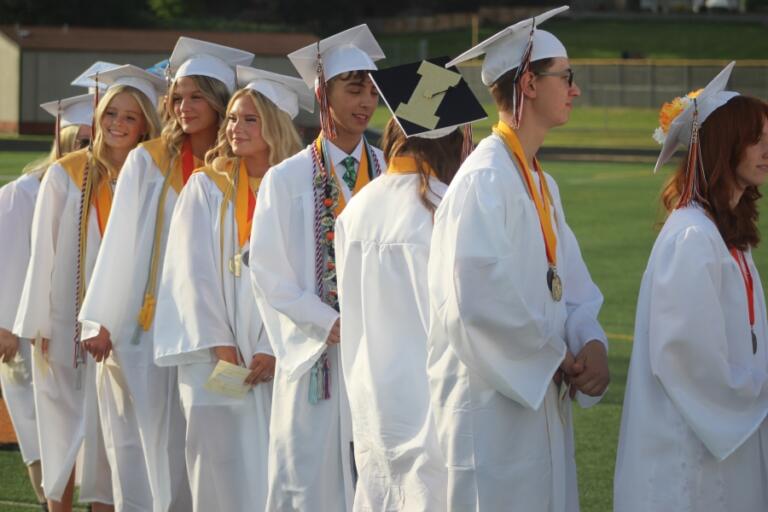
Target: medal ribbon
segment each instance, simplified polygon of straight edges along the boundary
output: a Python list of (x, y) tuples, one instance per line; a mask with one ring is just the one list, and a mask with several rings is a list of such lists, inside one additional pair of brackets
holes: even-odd
[(742, 275), (744, 282), (747, 296), (749, 320), (751, 330), (754, 336), (755, 311), (754, 310), (754, 290), (753, 279), (743, 252), (731, 247), (730, 252), (737, 264)]
[(535, 168), (539, 178), (540, 192), (535, 187), (532, 173), (529, 167), (523, 150), (518, 138), (512, 129), (503, 122), (499, 122), (493, 128), (493, 132), (501, 138), (515, 157), (528, 192), (535, 205), (544, 240), (546, 255), (550, 267), (556, 267), (557, 259), (556, 249), (557, 245), (557, 239), (554, 231), (551, 212), (551, 195), (544, 175), (536, 159), (534, 159)]

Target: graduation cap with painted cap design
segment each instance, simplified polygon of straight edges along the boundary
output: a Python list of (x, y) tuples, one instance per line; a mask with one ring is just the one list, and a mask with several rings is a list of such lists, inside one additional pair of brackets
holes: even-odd
[(165, 79), (167, 74), (168, 66), (169, 68), (170, 63), (169, 59), (164, 59), (145, 69), (147, 71)]
[(56, 119), (54, 139), (57, 159), (61, 157), (61, 153), (60, 130), (68, 126), (83, 125), (91, 126), (94, 113), (95, 94), (85, 94), (52, 101), (41, 104), (40, 107)]
[[(97, 82), (93, 78), (98, 72), (99, 74), (120, 66), (118, 64), (102, 61), (96, 61), (71, 82), (71, 86), (83, 87), (88, 88), (90, 93), (94, 93), (97, 86)], [(98, 84), (102, 90), (106, 88), (106, 85)]]
[(486, 118), (486, 112), (456, 67), (445, 68), (448, 57), (443, 57), (406, 64), (371, 72), (371, 77), (379, 91), (386, 105), (407, 137), (438, 138), (447, 135), (459, 127)]
[(663, 145), (655, 166), (654, 174), (672, 157), (679, 146), (688, 148), (685, 183), (677, 207), (685, 206), (694, 200), (702, 200), (699, 183), (706, 180), (700, 157), (699, 130), (710, 114), (740, 94), (737, 92), (725, 90), (735, 64), (735, 60), (729, 64), (701, 90), (692, 92), (683, 97), (677, 98), (663, 106), (660, 115), (662, 126), (658, 128), (653, 137)]
[(335, 128), (331, 119), (327, 102), (326, 87), (327, 81), (343, 73), (354, 71), (371, 71), (377, 69), (375, 61), (385, 58), (383, 51), (366, 24), (361, 24), (290, 53), (288, 57), (308, 87), (316, 92), (320, 105), (321, 126), (325, 135), (331, 139), (335, 139)]
[(137, 66), (127, 64), (112, 69), (99, 74), (98, 78), (99, 82), (107, 85), (107, 90), (113, 86), (120, 85), (130, 86), (142, 92), (149, 100), (153, 106), (157, 105), (159, 96), (165, 89), (165, 80), (158, 76)]
[(236, 85), (235, 66), (240, 65), (246, 66), (251, 63), (255, 55), (249, 52), (217, 44), (182, 36), (178, 40), (170, 58), (169, 70), (175, 78), (197, 75), (210, 77), (219, 80), (225, 84), (230, 93), (234, 92)]
[[(527, 71), (531, 62), (544, 59), (562, 57), (567, 58), (567, 52), (563, 44), (551, 33), (536, 29), (539, 25), (552, 17), (568, 10), (569, 6), (561, 6), (531, 18), (526, 19), (504, 29), (448, 62), (447, 66), (452, 66), (485, 55), (480, 77), (486, 86), (490, 86), (509, 70), (517, 69), (516, 84), (520, 76)], [(522, 91), (516, 86), (513, 105), (514, 128), (518, 128), (522, 112)]]
[(301, 79), (250, 67), (238, 65), (236, 69), (238, 87), (251, 89), (260, 93), (270, 100), (281, 110), (285, 112), (293, 119), (298, 115), (300, 108), (312, 113), (314, 109), (314, 96)]

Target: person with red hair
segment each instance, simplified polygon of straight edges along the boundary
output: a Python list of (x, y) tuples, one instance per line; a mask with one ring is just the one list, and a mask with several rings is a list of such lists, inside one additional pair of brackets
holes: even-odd
[(669, 214), (654, 245), (641, 286), (616, 465), (614, 510), (624, 512), (685, 510), (743, 512), (768, 509), (768, 421), (768, 344), (764, 293), (750, 250), (759, 243), (757, 202), (761, 195), (759, 188), (768, 176), (768, 103), (724, 89), (733, 67), (732, 62), (706, 88), (665, 105), (662, 110), (671, 113), (656, 135), (664, 145), (656, 168), (668, 161), (679, 145), (688, 146), (688, 155), (665, 185), (660, 200)]

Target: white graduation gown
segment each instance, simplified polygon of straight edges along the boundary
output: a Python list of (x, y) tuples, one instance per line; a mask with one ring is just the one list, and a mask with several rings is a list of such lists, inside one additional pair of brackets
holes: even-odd
[[(316, 293), (313, 176), (313, 163), (310, 148), (305, 149), (270, 169), (262, 181), (253, 221), (250, 251), (250, 267), (258, 306), (277, 359), (270, 430), (269, 485), (268, 512), (318, 510), (334, 512), (351, 510), (353, 500), (351, 423), (337, 346), (327, 347), (326, 339), (339, 314), (324, 303)], [(330, 398), (312, 405), (308, 397), (311, 368), (326, 349), (330, 366)], [(382, 152), (373, 148), (381, 167), (385, 164)], [(342, 182), (341, 192), (349, 197), (349, 191)]]
[[(418, 174), (388, 174), (378, 178), (356, 195), (336, 221), (336, 252), (340, 307), (343, 312), (341, 353), (344, 375), (351, 411), (356, 462), (359, 475), (355, 491), (354, 511), (440, 511), (445, 509), (446, 471), (436, 434), (430, 406), (429, 384), (426, 371), (429, 308), (427, 284), (427, 268), (432, 230), (432, 216), (419, 199), (420, 180)], [(432, 177), (433, 200), (437, 203), (447, 187)]]
[[(436, 213), (429, 264), (430, 320), (428, 369), (438, 434), (449, 473), (448, 510), (555, 512), (579, 510), (570, 402), (559, 400), (557, 386), (551, 381), (568, 347), (574, 355), (592, 338), (608, 343), (597, 318), (603, 297), (589, 276), (575, 238), (565, 219), (557, 186), (553, 179), (545, 174), (554, 204), (558, 270), (564, 286), (563, 300), (554, 303), (546, 283), (548, 265), (539, 220), (524, 183), (503, 142), (494, 135), (483, 140), (458, 171)], [(596, 400), (578, 394), (583, 406)]]
[[(73, 182), (60, 160), (49, 167), (41, 184), (32, 221), (30, 258), (13, 332), (20, 337), (34, 339), (38, 337), (50, 339), (47, 369), (33, 363), (34, 391), (42, 465), (43, 487), (47, 498), (60, 501), (81, 446), (83, 450), (81, 473), (80, 501), (112, 503), (111, 477), (99, 421), (96, 393), (96, 363), (89, 356), (84, 368), (74, 369), (75, 286), (80, 198), (80, 185)], [(95, 207), (90, 205), (85, 262), (86, 283), (91, 273), (101, 240)], [(64, 159), (77, 158), (79, 152), (68, 154)]]
[(699, 512), (745, 512), (768, 510), (768, 343), (764, 291), (750, 253), (745, 254), (754, 283), (755, 331), (758, 349), (753, 355), (744, 280), (715, 225), (698, 206), (691, 206), (672, 212), (655, 242), (642, 282), (638, 301), (633, 348), (625, 397), (616, 466), (614, 509), (618, 512), (667, 512), (687, 510)]
[[(242, 399), (229, 397), (208, 391), (203, 387), (217, 363), (212, 348), (218, 346), (237, 347), (247, 366), (256, 353), (273, 354), (256, 306), (247, 267), (243, 266), (240, 278), (229, 271), (228, 264), (235, 252), (237, 227), (233, 218), (233, 204), (231, 200), (225, 214), (223, 255), (222, 259), (220, 211), (224, 196), (216, 184), (203, 172), (195, 172), (181, 193), (171, 221), (171, 230), (159, 296), (156, 325), (155, 357), (158, 364), (178, 366), (179, 384), (183, 408), (187, 422), (186, 456), (195, 512), (264, 510), (267, 496), (267, 470), (272, 384), (259, 383)], [(248, 249), (247, 243), (236, 251), (241, 253)]]
[[(185, 424), (179, 400), (175, 368), (160, 368), (153, 361), (154, 339), (153, 329), (144, 332), (137, 319), (143, 301), (150, 265), (158, 203), (165, 177), (145, 147), (139, 146), (130, 152), (120, 173), (114, 195), (111, 214), (80, 314), (83, 324), (83, 339), (95, 336), (101, 324), (111, 333), (113, 352), (99, 381), (99, 399), (105, 435), (108, 439), (110, 463), (116, 469), (113, 473), (116, 507), (120, 510), (151, 510), (155, 512), (188, 511), (191, 505), (184, 458), (184, 440)], [(171, 185), (165, 199), (159, 264), (161, 268), (172, 213), (178, 196)]]
[[(3, 248), (0, 255), (0, 328), (12, 332), (30, 254), (30, 239), (32, 219), (37, 195), (40, 185), (40, 176), (36, 174), (26, 174), (0, 188), (0, 238)], [(3, 397), (12, 421), (24, 463), (28, 465), (40, 459), (40, 452), (37, 431), (32, 375), (32, 354), (28, 340), (20, 339), (17, 356), (11, 364), (0, 363), (0, 383), (2, 387)]]

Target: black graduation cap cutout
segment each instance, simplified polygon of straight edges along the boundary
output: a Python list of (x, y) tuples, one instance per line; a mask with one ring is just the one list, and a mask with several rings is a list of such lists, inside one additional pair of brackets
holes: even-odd
[(456, 67), (445, 68), (445, 64), (449, 61), (449, 57), (441, 57), (370, 72), (371, 76), (388, 108), (407, 137), (416, 136), (428, 138), (437, 138), (448, 134), (457, 127), (486, 118), (486, 112)]

